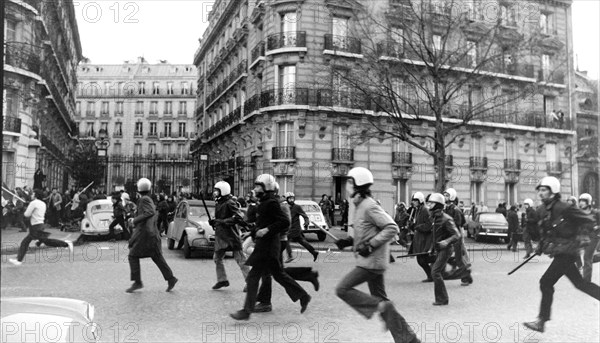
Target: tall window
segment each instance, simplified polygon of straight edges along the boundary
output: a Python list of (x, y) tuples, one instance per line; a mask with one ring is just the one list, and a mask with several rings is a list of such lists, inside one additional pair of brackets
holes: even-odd
[(505, 158), (508, 159), (517, 159), (517, 141), (514, 139), (506, 139), (505, 142)]
[(186, 131), (186, 123), (178, 123), (178, 136), (181, 137), (185, 137)]
[(348, 131), (348, 127), (343, 125), (339, 125), (334, 127), (334, 136), (333, 134), (334, 143), (333, 141), (334, 148), (342, 148), (346, 149), (350, 147), (349, 140)]
[(433, 47), (436, 52), (438, 52), (442, 50), (442, 37), (439, 35), (433, 35), (432, 39), (433, 43)]
[(165, 103), (164, 114), (172, 114), (172, 102), (170, 101), (166, 101)]
[(279, 123), (278, 126), (278, 146), (281, 147), (285, 147), (294, 146), (294, 132), (293, 123)]
[(135, 130), (134, 135), (137, 136), (142, 136), (143, 134), (143, 122), (136, 122), (135, 125)]
[(550, 63), (550, 55), (544, 54), (542, 56), (542, 68), (544, 75), (545, 80), (547, 80), (547, 76), (549, 75), (551, 66)]
[(95, 137), (94, 124), (94, 122), (88, 122), (86, 128), (86, 136), (91, 137)]
[(171, 153), (171, 145), (167, 143), (168, 144), (163, 144), (163, 154), (166, 155), (170, 155)]
[(332, 21), (332, 25), (333, 43), (334, 48), (344, 50), (348, 48), (348, 41), (346, 37), (348, 36), (348, 27), (349, 19), (344, 17), (338, 17), (334, 16)]
[(168, 95), (172, 95), (174, 94), (173, 89), (173, 82), (167, 82), (167, 93)]
[(15, 20), (5, 20), (6, 24), (6, 33), (5, 33), (7, 41), (12, 42), (16, 41), (17, 24)]
[(393, 44), (393, 51), (390, 52), (395, 52), (395, 56), (398, 57), (403, 54), (404, 46), (404, 32), (403, 28), (393, 27), (391, 31), (390, 36), (391, 41)]
[(145, 82), (139, 82), (138, 85), (138, 92), (141, 96), (142, 95), (146, 94), (145, 89)]
[(475, 136), (471, 138), (471, 156), (476, 157), (485, 157), (485, 146), (482, 141), (482, 137)]
[(109, 102), (105, 101), (102, 102), (101, 113), (104, 114), (108, 114), (109, 112)]
[(123, 113), (123, 101), (119, 101), (116, 103), (115, 114), (120, 115), (124, 114)]
[(180, 101), (179, 104), (179, 114), (187, 114), (187, 102), (185, 101)]
[(164, 133), (166, 137), (170, 137), (171, 136), (171, 132), (172, 124), (170, 123), (164, 123)]
[(337, 106), (346, 107), (350, 107), (352, 99), (351, 98), (350, 86), (340, 73), (344, 71), (338, 71), (334, 73), (332, 83), (334, 95), (333, 93), (333, 101), (332, 105)]
[(117, 155), (120, 155), (121, 153), (121, 143), (115, 143), (113, 149), (113, 153)]
[(114, 128), (114, 132), (115, 136), (122, 136), (122, 122), (115, 122)]
[(473, 41), (467, 41), (467, 54), (469, 58), (468, 65), (473, 68), (476, 67), (477, 63), (477, 43)]
[(136, 104), (135, 114), (143, 114), (143, 101), (137, 101)]
[(185, 153), (185, 144), (178, 144), (177, 153), (179, 157), (183, 157)]
[(100, 125), (100, 131), (103, 130), (108, 134), (108, 122), (101, 122)]
[(93, 116), (95, 115), (94, 106), (94, 102), (88, 101), (86, 104), (86, 115), (89, 116)]
[(138, 143), (134, 144), (134, 155), (136, 155), (138, 156), (142, 154), (142, 145), (141, 143)]
[(111, 87), (111, 83), (109, 82), (105, 82), (104, 85), (104, 93), (105, 95), (109, 95), (110, 93)]
[(148, 147), (148, 153), (151, 154), (156, 154), (156, 144), (154, 143), (150, 143)]
[(156, 136), (157, 134), (157, 123), (155, 122), (151, 122), (150, 125), (149, 134), (152, 136)]
[(151, 103), (150, 110), (150, 114), (158, 114), (158, 102), (156, 101), (152, 101)]
[(187, 81), (183, 81), (182, 83), (181, 81), (181, 94), (189, 94), (189, 88), (188, 83)]
[(283, 34), (282, 39), (283, 39), (282, 46), (296, 46), (297, 40), (297, 17), (296, 12), (289, 12), (281, 15), (280, 32)]
[[(82, 102), (78, 101), (76, 103), (76, 114), (79, 116), (81, 116), (81, 103)], [(8, 96), (7, 98), (7, 104), (8, 102)], [(8, 106), (7, 107), (8, 109)], [(10, 111), (9, 112), (10, 114)]]
[(159, 82), (154, 82), (153, 85), (153, 94), (155, 95), (159, 95), (160, 93), (160, 89), (159, 84), (160, 86)]

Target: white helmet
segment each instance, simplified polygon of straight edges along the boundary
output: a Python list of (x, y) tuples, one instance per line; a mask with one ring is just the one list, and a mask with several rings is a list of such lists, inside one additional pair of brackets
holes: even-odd
[(532, 199), (528, 198), (524, 200), (524, 204), (530, 206), (528, 207), (533, 207), (534, 205), (534, 203)]
[(417, 193), (414, 193), (411, 199), (412, 200), (418, 200), (421, 204), (425, 202), (425, 198), (424, 194), (420, 192), (415, 192)]
[(275, 191), (276, 189), (276, 181), (274, 177), (272, 175), (268, 174), (262, 174), (257, 177), (255, 181), (255, 185), (259, 185), (262, 186), (265, 191)]
[(450, 201), (454, 201), (456, 199), (457, 195), (457, 193), (455, 189), (453, 188), (449, 188), (443, 193), (445, 194), (447, 193)]
[(350, 170), (347, 175), (348, 177), (353, 178), (355, 187), (356, 186), (362, 186), (369, 185), (374, 183), (373, 175), (372, 174), (367, 168), (361, 167), (355, 167)]
[(293, 192), (286, 192), (284, 196), (286, 199), (292, 197), (296, 198), (295, 197), (295, 196)]
[(231, 194), (231, 187), (227, 182), (223, 181), (220, 181), (215, 184), (214, 189), (219, 189), (221, 196), (225, 196)]
[(129, 201), (130, 199), (130, 197), (128, 193), (125, 192), (121, 194), (121, 199), (124, 200)]
[(442, 194), (438, 193), (434, 193), (429, 196), (428, 202), (437, 203), (443, 205), (445, 204), (445, 198)]
[(579, 201), (583, 201), (582, 200), (586, 201), (588, 205), (591, 205), (592, 203), (592, 197), (591, 195), (587, 193), (584, 193), (579, 196)]
[(138, 180), (137, 185), (138, 192), (150, 191), (152, 184), (150, 180), (146, 178), (142, 178)]
[(548, 187), (553, 194), (561, 193), (560, 192), (560, 184), (559, 180), (555, 177), (551, 176), (546, 176), (540, 181), (536, 188), (536, 190), (540, 188), (541, 187)]

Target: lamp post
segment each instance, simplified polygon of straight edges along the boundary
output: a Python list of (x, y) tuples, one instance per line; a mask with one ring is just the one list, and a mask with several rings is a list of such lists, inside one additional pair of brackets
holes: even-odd
[(98, 133), (98, 137), (95, 143), (97, 150), (97, 156), (104, 158), (105, 165), (104, 174), (105, 191), (108, 192), (108, 157), (107, 150), (111, 143), (108, 140), (108, 132), (104, 129), (100, 129)]

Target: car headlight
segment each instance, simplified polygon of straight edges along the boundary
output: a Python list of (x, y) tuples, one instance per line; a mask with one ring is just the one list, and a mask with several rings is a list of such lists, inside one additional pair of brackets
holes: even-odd
[(205, 232), (204, 228), (198, 227), (197, 232), (198, 230), (198, 234), (204, 234)]

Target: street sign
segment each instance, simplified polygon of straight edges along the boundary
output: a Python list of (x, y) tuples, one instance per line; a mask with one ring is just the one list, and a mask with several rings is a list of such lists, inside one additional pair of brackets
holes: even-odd
[(101, 149), (106, 149), (110, 146), (110, 142), (106, 140), (99, 140), (101, 141), (96, 141), (95, 144), (96, 148)]
[(200, 160), (203, 161), (207, 161), (208, 159), (208, 154), (201, 154), (200, 156)]

